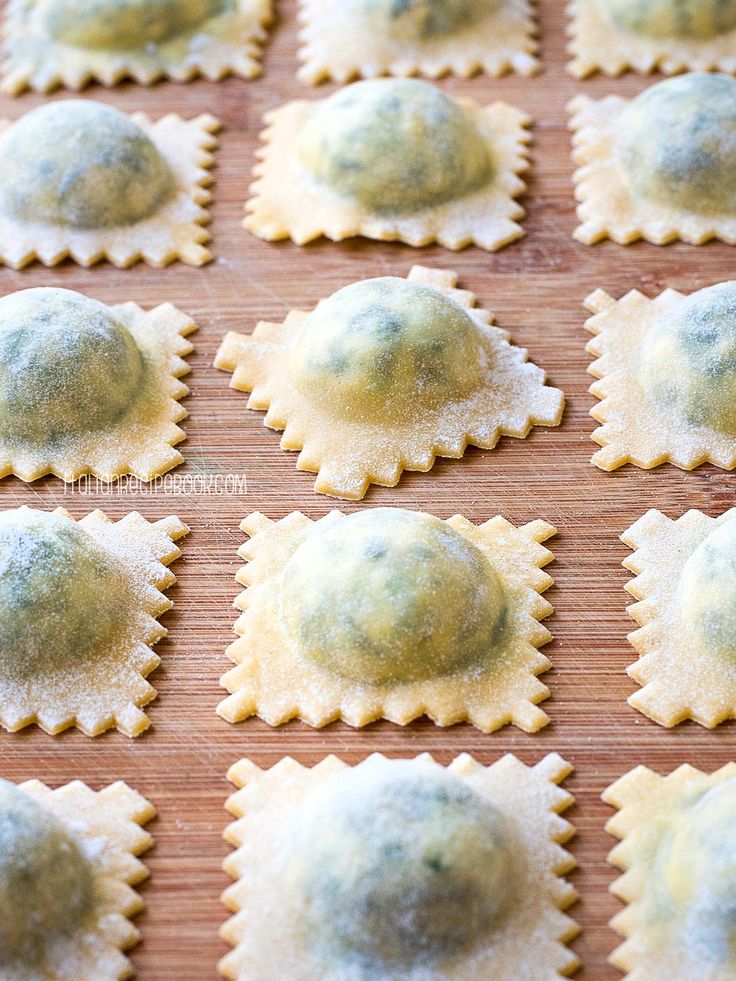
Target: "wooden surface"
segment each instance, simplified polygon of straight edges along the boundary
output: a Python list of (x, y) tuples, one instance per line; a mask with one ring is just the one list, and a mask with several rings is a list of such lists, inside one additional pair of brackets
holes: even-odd
[[(0, 485), (0, 505), (65, 506), (77, 517), (98, 506), (117, 517), (136, 507), (151, 519), (174, 512), (192, 527), (171, 594), (177, 607), (162, 619), (170, 634), (157, 648), (164, 662), (151, 679), (160, 693), (149, 710), (154, 726), (136, 742), (114, 732), (93, 740), (74, 731), (55, 738), (34, 730), (0, 737), (0, 774), (15, 781), (35, 777), (56, 785), (79, 777), (96, 788), (121, 777), (153, 800), (160, 815), (151, 826), (156, 845), (146, 858), (153, 877), (142, 889), (149, 909), (138, 921), (145, 939), (132, 956), (141, 980), (216, 978), (216, 961), (226, 951), (216, 932), (226, 915), (218, 896), (229, 880), (221, 871), (227, 767), (243, 754), (268, 767), (287, 753), (310, 765), (331, 751), (354, 763), (374, 750), (405, 757), (429, 749), (442, 763), (467, 750), (486, 763), (511, 750), (528, 763), (555, 749), (573, 762), (576, 771), (567, 784), (578, 800), (570, 815), (580, 832), (572, 847), (580, 867), (572, 878), (583, 897), (573, 911), (584, 930), (575, 947), (585, 966), (577, 977), (599, 981), (620, 976), (605, 960), (617, 941), (606, 922), (619, 905), (606, 891), (615, 873), (605, 863), (612, 840), (602, 830), (610, 811), (598, 798), (610, 781), (640, 762), (665, 772), (683, 761), (711, 770), (733, 757), (734, 728), (729, 723), (710, 733), (690, 722), (668, 733), (630, 709), (624, 700), (634, 687), (623, 671), (634, 655), (625, 637), (633, 625), (625, 613), (622, 531), (649, 506), (675, 516), (692, 506), (716, 515), (733, 503), (733, 477), (705, 466), (688, 475), (667, 466), (649, 474), (628, 467), (611, 475), (590, 466), (592, 428), (582, 299), (599, 286), (617, 296), (636, 286), (651, 296), (668, 286), (687, 291), (733, 277), (735, 252), (727, 247), (581, 246), (570, 238), (575, 222), (565, 104), (576, 92), (635, 94), (648, 83), (642, 77), (576, 82), (564, 75), (564, 21), (561, 0), (540, 2), (543, 74), (534, 79), (449, 81), (442, 86), (487, 101), (501, 97), (529, 111), (536, 121), (524, 238), (494, 256), (473, 248), (459, 253), (366, 242), (267, 245), (249, 236), (239, 225), (262, 113), (285, 99), (313, 94), (295, 81), (295, 1), (282, 0), (261, 80), (87, 90), (84, 94), (132, 111), (218, 114), (223, 123), (212, 210), (215, 262), (198, 271), (177, 264), (162, 272), (140, 265), (122, 272), (104, 264), (86, 272), (67, 262), (56, 269), (0, 270), (2, 292), (38, 285), (70, 286), (112, 303), (131, 299), (145, 306), (170, 300), (198, 320), (184, 452), (188, 462), (174, 473), (182, 475), (246, 474), (248, 493), (125, 493), (126, 481), (106, 496), (83, 495), (50, 478), (28, 486), (9, 478)], [(463, 286), (472, 290), (569, 398), (561, 429), (537, 431), (526, 441), (506, 440), (493, 452), (470, 451), (462, 461), (441, 461), (429, 475), (407, 474), (396, 489), (372, 489), (360, 507), (391, 505), (428, 510), (444, 518), (460, 511), (476, 523), (500, 513), (517, 524), (541, 517), (558, 527), (554, 549), (551, 631), (548, 711), (552, 721), (542, 732), (530, 736), (510, 727), (490, 736), (464, 725), (442, 730), (423, 720), (403, 729), (383, 722), (356, 732), (339, 723), (317, 732), (298, 722), (273, 730), (256, 720), (232, 727), (215, 716), (219, 676), (229, 666), (222, 652), (231, 639), (240, 519), (254, 509), (276, 519), (297, 508), (318, 518), (335, 504), (312, 493), (312, 476), (295, 471), (295, 454), (284, 453), (258, 413), (246, 413), (244, 396), (228, 389), (228, 377), (210, 366), (225, 330), (250, 331), (258, 319), (279, 320), (292, 307), (306, 307), (351, 280), (388, 273), (403, 275), (413, 262), (456, 269)], [(17, 117), (41, 99), (2, 100), (0, 115)]]

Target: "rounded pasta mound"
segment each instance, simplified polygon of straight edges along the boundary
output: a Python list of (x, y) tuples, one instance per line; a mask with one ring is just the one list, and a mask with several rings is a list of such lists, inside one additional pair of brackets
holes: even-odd
[(7, 295), (0, 300), (0, 426), (6, 439), (44, 445), (103, 429), (118, 421), (133, 404), (145, 377), (145, 360), (128, 328), (114, 319), (107, 306), (74, 291), (51, 288), (35, 288)]
[(109, 228), (133, 224), (151, 216), (175, 193), (174, 177), (155, 145), (140, 127), (125, 114), (114, 108), (88, 100), (64, 100), (42, 105), (23, 116), (0, 136), (0, 209), (16, 219), (82, 229)]
[(372, 759), (353, 769), (340, 771), (309, 797), (300, 811), (286, 872), (313, 943), (341, 962), (358, 962), (369, 976), (387, 976), (385, 971), (430, 967), (447, 958), (469, 951), (497, 926), (507, 908), (512, 888), (515, 854), (507, 823), (494, 804), (435, 763), (420, 760), (394, 761)]
[[(81, 927), (94, 910), (95, 898), (93, 874), (88, 860), (64, 825), (46, 808), (21, 789), (4, 780), (0, 780), (0, 937), (0, 968), (21, 962), (31, 964), (40, 959), (53, 941), (71, 935)], [(28, 976), (37, 976), (31, 969)]]
[(736, 28), (736, 2), (732, 0), (597, 0), (604, 13), (616, 27), (630, 33), (652, 38), (665, 38), (670, 37), (706, 40)]
[(500, 6), (502, 0), (398, 0), (359, 0), (364, 12), (375, 27), (397, 38), (428, 40), (433, 40), (471, 25)]
[(691, 425), (707, 426), (719, 432), (736, 434), (736, 280), (703, 289), (684, 299), (656, 321), (648, 332), (642, 345), (637, 372), (638, 381), (649, 398)]
[(736, 852), (733, 830), (736, 819), (736, 778), (729, 778), (694, 796), (688, 801), (663, 841), (660, 866), (663, 876), (663, 884), (658, 890), (661, 909), (671, 918), (674, 911), (687, 925), (687, 944), (702, 963), (727, 965), (722, 976), (727, 977), (736, 944)]
[(40, 674), (47, 678), (63, 674), (83, 676), (95, 659), (104, 658), (126, 633), (135, 603), (126, 570), (114, 556), (104, 549), (74, 521), (63, 515), (22, 508), (0, 512), (0, 682), (28, 684)]
[(290, 350), (290, 372), (295, 383), (310, 400), (345, 418), (388, 421), (450, 402), (462, 401), (484, 381), (489, 362), (477, 325), (465, 309), (437, 289), (391, 276), (350, 284), (323, 301), (302, 324)]
[(661, 82), (650, 87), (629, 103), (619, 117), (616, 151), (632, 194), (664, 207), (701, 214), (736, 212), (736, 79), (718, 74), (692, 73)]
[(93, 49), (132, 49), (163, 42), (182, 34), (192, 32), (205, 21), (223, 11), (225, 0), (50, 0), (44, 16), (46, 30), (56, 40), (74, 46)]
[(494, 173), (487, 141), (467, 111), (434, 86), (421, 81), (395, 78), (363, 81), (347, 86), (319, 104), (301, 131), (297, 151), (300, 162), (314, 178), (338, 194), (353, 199), (368, 209), (381, 213), (408, 214), (466, 196), (489, 182)]
[(399, 683), (447, 675), (494, 656), (507, 619), (507, 602), (501, 581), (482, 552), (446, 523), (430, 515), (398, 509), (372, 509), (317, 528), (299, 546), (284, 569), (281, 590), (281, 618), (288, 637), (300, 655), (323, 668), (364, 684)]
[(695, 636), (697, 646), (708, 653), (731, 659), (736, 657), (736, 519), (719, 525), (695, 550), (685, 564), (680, 581), (681, 609), (683, 621)]

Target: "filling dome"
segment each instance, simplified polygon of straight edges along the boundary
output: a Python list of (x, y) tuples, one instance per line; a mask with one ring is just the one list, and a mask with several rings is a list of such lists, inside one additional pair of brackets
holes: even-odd
[(326, 669), (362, 683), (406, 682), (445, 675), (492, 657), (506, 625), (507, 606), (503, 585), (483, 553), (446, 523), (430, 515), (396, 509), (371, 509), (316, 528), (294, 553), (284, 570), (281, 592), (281, 617), (286, 633), (300, 655)]
[(19, 219), (82, 229), (109, 228), (133, 224), (150, 216), (175, 192), (173, 175), (155, 145), (136, 123), (117, 109), (89, 100), (64, 100), (42, 105), (22, 116), (0, 136), (0, 209)]
[(690, 424), (709, 426), (720, 432), (736, 434), (736, 280), (703, 289), (689, 296), (659, 318), (647, 333), (641, 349), (637, 377), (647, 396)]
[(396, 970), (432, 964), (470, 949), (497, 926), (509, 902), (513, 872), (513, 853), (506, 821), (494, 805), (452, 774), (432, 762), (372, 760), (350, 770), (342, 770), (312, 794), (299, 813), (299, 824), (292, 841), (286, 875), (314, 943), (339, 959)]
[(724, 75), (692, 73), (658, 83), (645, 90), (625, 107), (618, 121), (617, 153), (632, 194), (662, 206), (702, 214), (736, 211), (736, 79)]
[(699, 961), (731, 963), (736, 952), (736, 836), (733, 831), (736, 821), (736, 779), (732, 778), (717, 784), (689, 801), (665, 838), (658, 857), (661, 863), (664, 883), (660, 902), (684, 920), (683, 935), (688, 937)]
[(398, 0), (359, 0), (367, 16), (378, 29), (398, 38), (433, 40), (467, 27), (499, 7), (503, 0)]
[(62, 823), (46, 808), (21, 789), (6, 781), (0, 779), (0, 967), (16, 961), (31, 962), (38, 959), (52, 940), (70, 935), (82, 926), (94, 907), (94, 882), (89, 862)]
[(130, 49), (163, 42), (194, 30), (208, 19), (220, 13), (225, 5), (231, 6), (231, 0), (51, 0), (45, 12), (45, 25), (49, 34), (57, 40), (73, 46), (94, 49)]
[(28, 684), (41, 673), (47, 676), (70, 671), (82, 675), (89, 670), (90, 659), (105, 655), (107, 646), (113, 644), (127, 623), (133, 600), (125, 569), (116, 558), (100, 546), (75, 522), (63, 515), (22, 508), (0, 513), (0, 681)]
[(115, 320), (105, 305), (73, 291), (53, 288), (36, 288), (10, 294), (0, 299), (0, 426), (5, 437), (45, 444), (103, 428), (119, 419), (129, 408), (145, 376), (145, 364), (142, 354), (127, 327)]
[(462, 400), (482, 383), (488, 362), (476, 324), (466, 310), (436, 289), (391, 276), (351, 284), (326, 299), (303, 323), (290, 351), (290, 371), (297, 385), (311, 399), (348, 418), (398, 419), (444, 402)]
[(598, 0), (601, 9), (617, 28), (631, 33), (653, 38), (709, 39), (736, 28), (736, 2), (732, 0)]
[(687, 626), (696, 636), (698, 643), (706, 652), (736, 659), (736, 518), (719, 525), (698, 547), (688, 559), (681, 577), (682, 615)]
[(297, 152), (302, 165), (320, 183), (374, 211), (386, 213), (407, 214), (465, 196), (491, 180), (493, 168), (487, 143), (468, 112), (434, 86), (424, 82), (408, 79), (374, 79), (350, 84), (319, 104), (301, 132)]

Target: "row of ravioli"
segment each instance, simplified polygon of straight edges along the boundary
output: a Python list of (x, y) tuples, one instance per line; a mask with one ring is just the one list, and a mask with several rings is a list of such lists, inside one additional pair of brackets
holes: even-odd
[[(502, 436), (524, 439), (534, 426), (558, 426), (563, 419), (564, 395), (509, 337), (451, 271), (414, 266), (406, 277), (386, 276), (349, 283), (308, 311), (292, 310), (282, 323), (259, 323), (251, 334), (227, 332), (220, 345), (214, 366), (231, 374), (231, 387), (249, 394), (247, 408), (265, 411), (265, 426), (282, 432), (281, 447), (298, 451), (297, 468), (316, 473), (315, 491), (347, 499), (361, 500), (371, 484), (395, 486), (404, 470), (429, 471), (438, 457), (462, 458), (469, 444), (491, 450)], [(126, 474), (147, 482), (185, 460), (177, 445), (186, 437), (179, 424), (187, 414), (182, 404), (194, 321), (169, 303), (147, 311), (133, 303), (108, 305), (77, 292), (58, 288), (35, 288), (8, 294), (0, 299), (0, 478), (13, 474), (29, 482), (51, 473), (70, 483), (88, 475), (110, 482)], [(688, 471), (708, 461), (730, 471), (736, 463), (736, 281), (706, 287), (687, 296), (670, 289), (651, 299), (635, 290), (616, 300), (600, 289), (587, 298), (587, 330), (595, 335), (586, 348), (596, 358), (588, 370), (598, 379), (590, 391), (600, 400), (590, 413), (602, 424), (591, 436), (600, 446), (591, 461), (607, 472), (628, 463), (647, 469), (667, 461)]]
[[(235, 820), (224, 832), (233, 849), (223, 867), (236, 880), (221, 896), (232, 915), (219, 932), (232, 949), (218, 964), (220, 974), (235, 981), (282, 977), (295, 981), (473, 980), (488, 977), (541, 981), (571, 975), (581, 962), (568, 945), (580, 931), (569, 912), (579, 897), (565, 877), (577, 864), (565, 846), (576, 830), (562, 814), (574, 799), (561, 785), (573, 767), (553, 752), (531, 767), (509, 754), (487, 767), (465, 753), (444, 768), (427, 753), (411, 759), (389, 759), (377, 754), (352, 767), (332, 755), (310, 769), (287, 757), (267, 771), (244, 758), (227, 773), (237, 790), (226, 803)], [(131, 919), (144, 906), (134, 887), (149, 874), (139, 858), (154, 842), (143, 826), (155, 816), (154, 806), (122, 781), (95, 792), (78, 780), (54, 790), (35, 780), (17, 785), (0, 780), (0, 895), (4, 912), (0, 925), (0, 968), (8, 981), (51, 975), (59, 981), (128, 977), (131, 967), (124, 953), (141, 938)], [(731, 831), (736, 811), (736, 763), (708, 774), (685, 764), (664, 777), (640, 765), (607, 788), (602, 799), (617, 809), (605, 829), (619, 841), (608, 860), (624, 873), (610, 888), (626, 905), (610, 923), (624, 939), (610, 961), (638, 978), (673, 977), (715, 981), (734, 976), (736, 874)]]
[[(441, 727), (468, 721), (487, 733), (509, 723), (533, 733), (550, 721), (539, 705), (550, 692), (538, 678), (551, 664), (539, 649), (553, 638), (542, 621), (554, 611), (543, 595), (554, 581), (544, 569), (554, 557), (544, 544), (556, 530), (541, 518), (517, 527), (499, 515), (479, 525), (458, 514), (445, 521), (426, 513), (394, 508), (374, 508), (348, 515), (335, 510), (315, 522), (297, 511), (276, 522), (254, 512), (240, 526), (249, 539), (237, 553), (247, 562), (236, 578), (246, 589), (237, 599), (236, 639), (225, 652), (234, 665), (220, 680), (228, 694), (216, 711), (231, 724), (256, 715), (274, 727), (297, 717), (317, 728), (339, 719), (356, 728), (382, 718), (402, 726), (425, 714)], [(73, 725), (92, 737), (111, 727), (135, 737), (151, 724), (144, 710), (157, 693), (147, 679), (161, 661), (151, 648), (167, 633), (157, 620), (172, 605), (164, 593), (176, 579), (169, 567), (181, 553), (176, 543), (190, 531), (176, 516), (149, 523), (136, 511), (115, 522), (96, 510), (78, 521), (62, 509), (51, 512), (24, 507), (0, 512), (0, 725), (13, 732), (35, 723), (53, 735)], [(627, 671), (640, 687), (628, 700), (635, 709), (668, 728), (689, 718), (709, 728), (736, 716), (736, 687), (732, 667), (736, 649), (736, 508), (714, 518), (693, 509), (675, 520), (654, 509), (646, 513), (621, 536), (634, 552), (623, 564), (636, 575), (626, 588), (637, 600), (628, 610), (639, 627), (628, 638), (640, 657)]]
[[(268, 113), (244, 227), (269, 242), (288, 238), (301, 245), (325, 235), (336, 242), (354, 236), (421, 246), (434, 242), (455, 251), (471, 244), (493, 251), (521, 237), (524, 210), (517, 200), (527, 187), (519, 175), (528, 169), (529, 117), (503, 101), (486, 105), (450, 96), (432, 84), (414, 79), (374, 79), (349, 85), (323, 100), (294, 100)], [(208, 114), (187, 121), (173, 114), (154, 121), (139, 112), (131, 116), (93, 100), (72, 99), (41, 105), (14, 122), (0, 121), (0, 261), (19, 269), (36, 259), (53, 266), (68, 256), (86, 267), (104, 258), (122, 268), (142, 259), (159, 268), (177, 259), (196, 266), (210, 261), (207, 203), (218, 121)], [(590, 246), (608, 237), (623, 245), (641, 238), (660, 245), (679, 239), (697, 245), (713, 239), (736, 243), (736, 79), (723, 74), (691, 73), (650, 86), (635, 99), (575, 97), (570, 106), (579, 168), (575, 176), (580, 221), (574, 237)]]
[[(161, 78), (182, 82), (201, 76), (214, 81), (232, 73), (248, 79), (259, 75), (262, 47), (274, 18), (272, 0), (10, 0), (6, 6), (0, 89), (15, 96), (29, 88), (44, 92), (61, 85), (77, 89), (94, 80), (111, 86), (127, 78), (148, 85)], [(529, 0), (332, 0), (300, 0), (299, 15), (302, 23), (299, 79), (312, 84), (380, 75), (469, 76), (481, 71), (497, 76), (511, 70), (529, 76), (539, 70), (535, 6)], [(617, 76), (628, 69), (672, 73), (695, 69), (736, 72), (736, 1), (727, 0), (574, 0), (570, 5), (570, 72), (579, 79), (598, 71)]]

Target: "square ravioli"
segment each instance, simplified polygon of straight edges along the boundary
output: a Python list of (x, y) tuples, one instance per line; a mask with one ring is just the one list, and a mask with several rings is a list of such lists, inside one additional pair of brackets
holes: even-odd
[(451, 250), (474, 244), (493, 252), (524, 234), (517, 220), (525, 211), (515, 200), (526, 188), (518, 175), (527, 169), (528, 117), (521, 111), (500, 101), (483, 107), (469, 100), (451, 98), (434, 85), (413, 79), (380, 78), (354, 83), (321, 100), (290, 102), (266, 114), (263, 139), (244, 226), (256, 236), (271, 241), (289, 238), (300, 246), (323, 235), (335, 241), (359, 235), (371, 239), (403, 242), (417, 247), (436, 242)]
[(133, 967), (123, 952), (136, 945), (141, 936), (129, 919), (143, 909), (143, 903), (133, 887), (146, 878), (149, 872), (138, 858), (153, 842), (142, 826), (155, 816), (154, 806), (123, 782), (118, 782), (95, 792), (78, 780), (53, 790), (34, 779), (17, 786), (0, 778), (0, 909), (0, 974), (4, 981), (115, 981), (132, 976)]
[(641, 239), (660, 246), (678, 239), (697, 246), (716, 238), (728, 244), (736, 244), (736, 79), (726, 75), (697, 72), (658, 82), (630, 101), (613, 95), (597, 101), (578, 95), (569, 105), (575, 145), (574, 160), (581, 165), (574, 175), (580, 224), (573, 237), (590, 246), (606, 238), (624, 246)]
[(685, 296), (669, 288), (652, 300), (633, 290), (617, 301), (600, 289), (587, 298), (584, 305), (594, 314), (585, 325), (594, 336), (585, 349), (597, 357), (588, 370), (598, 380), (589, 391), (602, 401), (590, 411), (601, 425), (591, 436), (602, 448), (593, 455), (592, 462), (607, 472), (628, 463), (647, 469), (668, 462), (687, 471), (707, 462), (730, 471), (736, 464), (736, 283), (727, 281)]
[(563, 876), (575, 866), (572, 856), (561, 846), (574, 835), (574, 827), (560, 815), (573, 801), (559, 785), (572, 768), (559, 756), (551, 753), (531, 768), (509, 755), (486, 767), (465, 753), (443, 768), (428, 753), (410, 760), (390, 760), (376, 754), (353, 768), (331, 755), (310, 770), (288, 757), (266, 772), (244, 758), (227, 775), (239, 789), (226, 804), (237, 820), (226, 830), (226, 838), (236, 849), (223, 866), (237, 880), (222, 897), (233, 914), (220, 933), (235, 948), (219, 963), (221, 973), (232, 981), (261, 981), (266, 977), (287, 977), (292, 981), (476, 981), (482, 977), (549, 981), (573, 973), (579, 961), (566, 945), (579, 929), (564, 911), (578, 898)]
[(689, 718), (710, 729), (727, 719), (736, 718), (736, 678), (733, 667), (736, 656), (736, 568), (733, 557), (736, 549), (736, 509), (731, 509), (716, 519), (693, 509), (674, 521), (658, 510), (650, 510), (620, 537), (635, 552), (622, 563), (637, 576), (625, 588), (637, 601), (628, 610), (639, 626), (628, 638), (640, 657), (627, 672), (642, 688), (629, 697), (629, 704), (659, 724), (669, 728)]
[(248, 79), (260, 74), (261, 46), (266, 36), (266, 27), (271, 21), (271, 0), (10, 0), (6, 3), (0, 91), (17, 96), (28, 88), (44, 93), (60, 86), (79, 90), (92, 80), (111, 86), (127, 78), (146, 86), (162, 78), (182, 83), (200, 75), (212, 81), (233, 73)]
[(297, 468), (317, 473), (314, 491), (348, 499), (362, 499), (371, 483), (394, 487), (404, 470), (429, 471), (437, 456), (462, 458), (468, 445), (492, 449), (502, 435), (525, 438), (533, 425), (558, 426), (565, 405), (563, 392), (545, 384), (545, 372), (527, 361), (527, 351), (510, 344), (508, 332), (492, 325), (491, 313), (475, 307), (475, 295), (456, 288), (457, 277), (453, 272), (414, 266), (406, 278), (381, 277), (350, 284), (323, 301), (310, 313), (292, 310), (282, 324), (259, 323), (251, 336), (228, 332), (217, 354), (215, 366), (233, 373), (231, 387), (250, 393), (248, 408), (266, 410), (265, 425), (283, 432), (281, 447), (298, 451)]
[(537, 706), (550, 692), (537, 678), (551, 663), (538, 649), (552, 638), (540, 620), (553, 612), (541, 595), (554, 581), (543, 569), (554, 557), (542, 544), (556, 531), (541, 519), (517, 528), (499, 515), (478, 527), (458, 514), (446, 522), (426, 513), (390, 508), (376, 508), (346, 516), (336, 510), (315, 523), (298, 511), (275, 523), (257, 512), (245, 519), (240, 528), (252, 538), (238, 552), (249, 564), (240, 571), (237, 581), (248, 587), (235, 603), (243, 613), (234, 627), (239, 637), (226, 652), (236, 666), (224, 675), (221, 684), (231, 693), (218, 708), (219, 715), (234, 723), (255, 714), (273, 726), (297, 717), (316, 727), (338, 719), (359, 727), (381, 718), (403, 725), (424, 714), (443, 727), (467, 720), (487, 733), (511, 722), (530, 733), (544, 727), (549, 717)]
[(627, 906), (612, 919), (611, 926), (626, 938), (610, 959), (632, 981), (662, 979), (674, 981), (730, 981), (736, 974), (734, 903), (736, 876), (733, 847), (733, 829), (736, 818), (736, 764), (730, 763), (710, 775), (685, 764), (664, 777), (643, 766), (636, 766), (607, 789), (602, 800), (619, 810), (607, 823), (607, 831), (621, 841), (610, 854), (609, 862), (624, 873), (610, 888)]
[(298, 75), (302, 81), (313, 84), (328, 80), (344, 83), (358, 77), (419, 75), (434, 78), (449, 74), (470, 76), (480, 71), (496, 76), (511, 71), (532, 76), (537, 70), (534, 12), (531, 0), (443, 0), (430, 4), (420, 0), (396, 3), (391, 0), (301, 0), (300, 17), (304, 25), (300, 35), (303, 45), (299, 52), (302, 65)]
[(147, 482), (184, 460), (174, 445), (184, 439), (184, 432), (175, 424), (188, 414), (178, 402), (189, 390), (178, 379), (189, 370), (184, 358), (193, 348), (184, 338), (196, 328), (193, 322), (173, 306), (165, 303), (148, 312), (133, 303), (110, 306), (68, 289), (36, 288), (6, 295), (0, 299), (0, 477), (14, 474), (29, 482), (50, 473), (72, 482), (87, 473), (109, 482), (128, 472)]
[(188, 533), (188, 528), (174, 516), (150, 523), (134, 511), (115, 523), (98, 510), (77, 521), (61, 508), (51, 512), (24, 508), (0, 511), (0, 561), (3, 571), (0, 587), (0, 725), (13, 732), (35, 723), (52, 735), (73, 725), (92, 737), (112, 727), (131, 737), (139, 735), (151, 722), (141, 709), (156, 697), (156, 691), (145, 679), (161, 661), (151, 649), (167, 632), (156, 620), (173, 605), (162, 593), (176, 581), (168, 566), (182, 554), (174, 542)]
[(574, 56), (568, 67), (571, 74), (580, 79), (599, 71), (611, 76), (618, 76), (630, 69), (644, 74), (657, 71), (670, 75), (693, 70), (714, 70), (731, 73), (736, 72), (736, 3), (730, 0), (617, 0), (572, 0), (568, 9), (571, 19), (569, 51)]
[(172, 113), (152, 123), (142, 112), (130, 116), (110, 106), (90, 100), (71, 99), (42, 104), (14, 121), (0, 120), (0, 262), (18, 269), (37, 259), (51, 267), (68, 257), (86, 267), (105, 259), (122, 269), (142, 259), (160, 268), (177, 259), (196, 267), (210, 261), (212, 254), (203, 244), (211, 238), (204, 226), (210, 218), (203, 206), (210, 201), (212, 154), (219, 122), (208, 114), (186, 121)]

